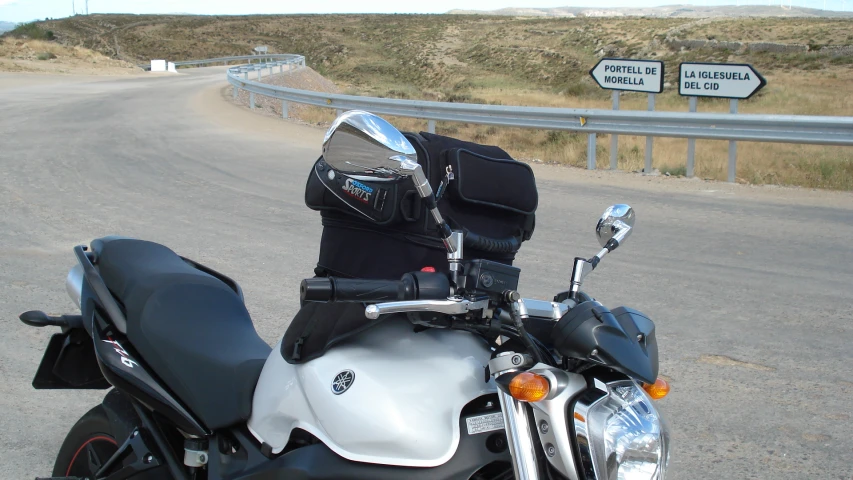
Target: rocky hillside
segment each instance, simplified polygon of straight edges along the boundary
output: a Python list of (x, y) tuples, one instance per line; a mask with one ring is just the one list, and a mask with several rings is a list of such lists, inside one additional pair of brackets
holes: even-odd
[(133, 64), (107, 57), (100, 53), (78, 46), (68, 46), (49, 41), (6, 37), (0, 39), (0, 72), (42, 73), (57, 74), (100, 75), (128, 75), (139, 74), (140, 70)]

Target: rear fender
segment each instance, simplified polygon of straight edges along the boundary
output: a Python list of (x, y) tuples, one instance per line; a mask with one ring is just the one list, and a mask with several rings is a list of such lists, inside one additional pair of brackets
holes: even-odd
[(127, 396), (113, 388), (104, 398), (102, 404), (109, 420), (112, 433), (116, 439), (127, 439), (133, 431), (141, 426), (140, 420)]

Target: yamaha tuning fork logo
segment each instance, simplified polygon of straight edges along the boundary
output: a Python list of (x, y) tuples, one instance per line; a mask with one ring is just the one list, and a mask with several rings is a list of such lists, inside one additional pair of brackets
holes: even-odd
[(349, 389), (354, 382), (355, 374), (350, 370), (344, 370), (336, 375), (332, 382), (332, 386), (331, 387), (332, 391), (335, 395), (339, 395), (343, 393)]

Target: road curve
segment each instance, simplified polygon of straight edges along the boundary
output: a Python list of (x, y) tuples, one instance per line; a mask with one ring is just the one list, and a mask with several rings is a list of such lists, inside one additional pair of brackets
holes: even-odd
[[(609, 306), (631, 305), (657, 320), (662, 373), (672, 379), (673, 393), (659, 404), (668, 417), (675, 441), (669, 478), (850, 479), (853, 474), (853, 379), (849, 373), (853, 364), (853, 249), (853, 197), (848, 194), (644, 178), (629, 174), (592, 173), (555, 167), (536, 167), (541, 200), (536, 233), (519, 255), (524, 295), (545, 298), (567, 286), (571, 258), (596, 252), (593, 225), (607, 204), (631, 203), (637, 211), (637, 230), (621, 250), (607, 258), (586, 284), (589, 292)], [(64, 276), (74, 261), (71, 247), (103, 235), (120, 234), (158, 241), (235, 278), (245, 289), (247, 304), (261, 334), (270, 344), (278, 340), (298, 306), (298, 281), (312, 274), (320, 232), (319, 215), (305, 208), (302, 195), (307, 172), (319, 153), (323, 131), (253, 114), (223, 99), (224, 69), (205, 68), (178, 75), (111, 79), (54, 79), (0, 75), (0, 316), (7, 326), (0, 340), (0, 478), (17, 479), (49, 474), (56, 451), (70, 426), (104, 395), (97, 391), (33, 391), (30, 382), (52, 331), (24, 327), (15, 317), (30, 308), (68, 314), (72, 306), (64, 291)]]

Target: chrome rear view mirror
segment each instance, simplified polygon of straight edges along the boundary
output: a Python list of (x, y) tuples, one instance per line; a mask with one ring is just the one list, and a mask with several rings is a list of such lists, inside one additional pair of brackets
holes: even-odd
[(435, 222), (438, 235), (442, 240), (448, 253), (452, 278), (454, 285), (461, 271), (462, 249), (462, 232), (453, 232), (438, 210), (437, 202), (432, 188), (417, 159), (417, 153), (411, 144), (402, 133), (385, 120), (369, 112), (354, 110), (343, 113), (337, 118), (326, 133), (323, 144), (323, 156), (326, 163), (337, 172), (349, 176), (369, 177), (373, 179), (395, 179), (411, 177), (415, 188), (422, 199)]
[(418, 164), (416, 151), (403, 134), (384, 119), (368, 112), (353, 110), (344, 113), (337, 118), (326, 133), (323, 144), (323, 156), (327, 164), (337, 171), (346, 175), (370, 176), (377, 178), (396, 178), (412, 176)]
[[(620, 244), (624, 242), (630, 234), (633, 228), (635, 221), (635, 215), (633, 210), (629, 205), (621, 204), (617, 204), (607, 208), (596, 226), (596, 234), (601, 246), (606, 248), (609, 243), (614, 249)], [(615, 245), (611, 240), (615, 239)]]

